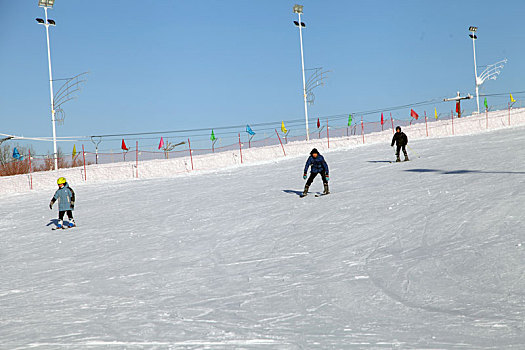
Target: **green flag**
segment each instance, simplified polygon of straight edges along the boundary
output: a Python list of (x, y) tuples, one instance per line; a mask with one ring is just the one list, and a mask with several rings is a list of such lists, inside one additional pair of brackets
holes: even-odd
[(485, 107), (488, 111), (488, 106), (487, 99), (485, 96), (484, 103)]
[(352, 115), (350, 114), (349, 113), (348, 126), (351, 126), (352, 120)]
[(216, 139), (216, 137), (215, 137), (213, 129), (212, 130), (210, 138), (211, 141), (215, 141)]

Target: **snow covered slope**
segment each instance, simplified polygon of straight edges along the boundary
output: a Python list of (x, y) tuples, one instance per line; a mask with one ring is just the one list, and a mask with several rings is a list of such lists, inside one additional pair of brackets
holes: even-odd
[[(53, 192), (43, 191), (8, 196), (0, 200), (0, 349), (122, 348), (135, 349), (303, 349), (330, 348), (398, 349), (417, 348), (448, 349), (525, 349), (525, 224), (525, 128), (515, 128), (477, 135), (410, 142), (411, 163), (389, 164), (394, 152), (383, 144), (324, 154), (331, 168), (331, 196), (298, 198), (296, 192), (303, 188), (302, 171), (306, 157), (225, 171), (207, 175), (78, 186), (76, 218), (79, 228), (54, 232), (45, 226), (57, 214), (46, 207)], [(318, 178), (311, 189), (319, 192), (322, 186)]]

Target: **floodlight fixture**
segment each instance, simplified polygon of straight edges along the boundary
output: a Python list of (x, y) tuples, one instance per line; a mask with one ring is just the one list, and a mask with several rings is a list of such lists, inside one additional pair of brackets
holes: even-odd
[(302, 14), (303, 12), (303, 7), (305, 6), (296, 4), (293, 7), (293, 12), (298, 14)]
[(55, 26), (56, 24), (56, 22), (54, 20), (50, 19), (47, 20), (47, 21), (49, 25)]
[(40, 7), (48, 8), (52, 8), (54, 4), (55, 0), (39, 0), (38, 5)]
[(469, 29), (469, 31), (474, 32), (476, 32), (478, 28), (474, 26), (470, 26)]
[[(295, 25), (295, 26), (299, 27), (299, 22), (297, 21), (293, 21)], [(301, 27), (305, 28), (306, 26), (304, 22), (301, 22)]]
[(44, 24), (45, 23), (44, 19), (40, 18), (36, 18), (36, 21), (40, 24)]

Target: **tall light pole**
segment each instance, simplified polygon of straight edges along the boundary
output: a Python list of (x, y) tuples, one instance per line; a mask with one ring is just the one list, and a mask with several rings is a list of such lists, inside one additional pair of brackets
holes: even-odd
[(298, 21), (294, 21), (294, 23), (299, 29), (300, 42), (301, 56), (302, 72), (303, 90), (304, 106), (305, 112), (306, 134), (306, 140), (309, 141), (309, 129), (307, 101), (307, 95), (305, 75), (304, 60), (303, 46), (302, 33), (302, 29), (305, 25), (301, 20), (301, 15), (303, 12), (303, 5), (294, 4), (293, 8), (293, 12), (298, 14)]
[(470, 26), (468, 30), (472, 33), (469, 35), (471, 39), (472, 37), (473, 47), (474, 62), (475, 78), (475, 87), (476, 93), (477, 111), (479, 115), (479, 87), (488, 79), (496, 80), (502, 69), (505, 63), (507, 63), (507, 59), (502, 60), (490, 65), (486, 66), (486, 68), (478, 77), (477, 70), (476, 55), (475, 46), (475, 42), (477, 39), (477, 35), (475, 34), (478, 28), (474, 26)]
[(51, 62), (50, 47), (49, 30), (49, 26), (55, 26), (55, 21), (51, 19), (48, 19), (48, 15), (47, 12), (48, 8), (53, 8), (55, 0), (39, 0), (38, 7), (44, 7), (45, 19), (37, 18), (36, 21), (40, 24), (44, 25), (46, 30), (47, 45), (47, 49), (49, 72), (50, 95), (51, 103), (51, 109), (52, 129), (53, 133), (54, 161), (54, 169), (58, 171), (58, 165), (56, 136), (55, 113), (54, 102), (53, 83)]
[(478, 80), (477, 69), (476, 56), (475, 45), (475, 41), (477, 37), (475, 33), (477, 31), (477, 27), (473, 26), (469, 26), (469, 30), (471, 33), (469, 36), (472, 38), (473, 48), (474, 65), (475, 75), (475, 87), (476, 93), (477, 109), (478, 114), (479, 112), (479, 89)]

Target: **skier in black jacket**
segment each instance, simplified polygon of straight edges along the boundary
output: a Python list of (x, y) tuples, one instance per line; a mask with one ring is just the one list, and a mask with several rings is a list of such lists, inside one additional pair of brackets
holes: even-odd
[(402, 149), (403, 152), (405, 157), (404, 161), (409, 161), (408, 154), (407, 156), (406, 146), (408, 143), (408, 139), (405, 133), (402, 132), (400, 126), (396, 126), (396, 132), (393, 137), (392, 139), (391, 146), (393, 147), (395, 142), (396, 146), (396, 162), (400, 162), (400, 150)]
[(328, 184), (329, 178), (329, 171), (328, 166), (324, 158), (315, 147), (310, 153), (310, 156), (307, 161), (304, 168), (303, 179), (307, 179), (307, 173), (310, 166), (311, 166), (311, 173), (305, 185), (303, 193), (300, 197), (303, 197), (307, 195), (310, 186), (317, 175), (320, 174), (324, 185), (324, 190), (323, 194), (329, 194), (329, 188)]

